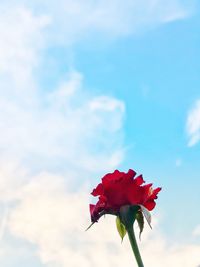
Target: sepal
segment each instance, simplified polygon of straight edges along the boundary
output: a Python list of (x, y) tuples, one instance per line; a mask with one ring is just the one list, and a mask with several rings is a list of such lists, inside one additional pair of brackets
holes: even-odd
[(151, 223), (151, 214), (148, 209), (146, 209), (142, 204), (141, 206), (140, 204), (141, 210), (144, 216), (150, 227), (151, 228), (152, 228)]
[(125, 225), (121, 222), (121, 220), (119, 216), (117, 216), (116, 219), (116, 226), (119, 234), (121, 238), (121, 242), (123, 242), (123, 238), (124, 238), (127, 232), (126, 229)]
[(139, 227), (140, 232), (139, 235), (140, 240), (141, 239), (141, 235), (143, 231), (144, 227), (144, 218), (143, 214), (141, 210), (139, 210), (136, 215), (136, 219)]

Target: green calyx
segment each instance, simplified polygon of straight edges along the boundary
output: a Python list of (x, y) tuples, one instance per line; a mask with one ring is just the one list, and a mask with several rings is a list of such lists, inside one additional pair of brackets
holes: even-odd
[(120, 208), (120, 213), (119, 218), (120, 216), (121, 221), (124, 225), (126, 228), (127, 229), (132, 228), (138, 212), (140, 210), (140, 206), (135, 205), (133, 206), (129, 205), (125, 205)]
[(120, 208), (120, 212), (116, 219), (116, 223), (117, 229), (122, 241), (127, 232), (130, 228), (133, 228), (133, 224), (138, 215), (137, 215), (139, 211), (140, 207), (139, 206), (135, 206), (125, 205), (127, 206), (123, 206)]
[(121, 222), (121, 220), (119, 216), (117, 216), (116, 219), (116, 224), (118, 232), (121, 238), (121, 242), (122, 242), (124, 237), (125, 237), (126, 233), (127, 233), (125, 225)]
[(151, 227), (151, 217), (150, 213), (144, 206), (140, 205), (125, 205), (120, 208), (120, 210), (119, 214), (116, 219), (116, 224), (118, 232), (123, 242), (123, 239), (129, 229), (133, 229), (133, 225), (135, 221), (137, 221), (139, 228), (140, 231), (139, 236), (141, 239), (141, 233), (143, 232), (144, 226), (144, 218), (146, 219), (150, 227)]

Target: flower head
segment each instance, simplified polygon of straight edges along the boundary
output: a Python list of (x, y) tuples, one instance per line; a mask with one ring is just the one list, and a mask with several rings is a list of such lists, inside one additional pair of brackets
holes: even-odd
[(113, 214), (118, 215), (121, 207), (127, 205), (141, 205), (150, 211), (153, 210), (156, 204), (154, 199), (157, 199), (157, 195), (161, 188), (159, 187), (155, 189), (152, 188), (152, 184), (148, 184), (142, 185), (146, 182), (143, 179), (142, 174), (136, 177), (136, 172), (130, 169), (127, 173), (121, 172), (116, 170), (112, 173), (108, 173), (102, 178), (102, 182), (93, 190), (91, 194), (96, 197), (98, 195), (99, 199), (96, 205), (90, 204), (91, 222), (97, 222), (100, 217), (104, 214)]

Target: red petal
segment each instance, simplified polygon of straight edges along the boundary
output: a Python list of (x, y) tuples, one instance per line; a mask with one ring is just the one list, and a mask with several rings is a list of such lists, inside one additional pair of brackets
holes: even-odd
[(94, 196), (99, 196), (99, 199), (96, 205), (91, 205), (90, 209), (92, 216), (92, 221), (97, 221), (102, 211), (113, 210), (118, 211), (121, 206), (131, 204), (135, 205), (140, 204), (145, 206), (148, 210), (152, 210), (155, 206), (155, 200), (161, 188), (152, 189), (152, 184), (143, 185), (144, 182), (142, 174), (135, 178), (136, 174), (134, 170), (130, 169), (127, 173), (116, 170), (112, 173), (106, 174), (102, 179), (102, 183), (98, 184), (98, 186), (90, 193)]
[(142, 187), (144, 191), (144, 194), (147, 198), (149, 196), (152, 189), (152, 185), (154, 184), (151, 183), (149, 184), (147, 184), (143, 186)]
[(136, 172), (134, 170), (130, 169), (129, 170), (127, 174), (128, 177), (130, 178), (134, 178), (136, 174)]
[(161, 190), (160, 186), (159, 188), (153, 189), (150, 196), (148, 197), (151, 199), (157, 199), (157, 195)]
[(103, 203), (104, 203), (104, 206), (107, 200), (106, 196), (102, 195), (100, 195), (99, 198), (100, 202)]
[(141, 185), (146, 182), (143, 180), (143, 176), (141, 175), (139, 175), (139, 176), (134, 179), (134, 180), (139, 187)]
[(102, 179), (102, 183), (104, 186), (111, 185), (109, 184), (116, 181), (125, 175), (124, 174), (124, 173), (117, 170), (116, 169), (113, 173), (109, 173), (105, 175)]
[(159, 187), (155, 189), (154, 188), (153, 193), (155, 195), (157, 195), (162, 189), (163, 188)]
[(89, 206), (91, 216), (93, 214), (95, 207), (95, 205), (91, 204)]
[(96, 196), (103, 195), (104, 191), (104, 188), (102, 184), (101, 183), (97, 185), (99, 186), (95, 187), (97, 188), (93, 190), (91, 194), (94, 196)]
[(154, 200), (148, 200), (144, 205), (149, 211), (153, 210), (155, 208), (156, 204)]

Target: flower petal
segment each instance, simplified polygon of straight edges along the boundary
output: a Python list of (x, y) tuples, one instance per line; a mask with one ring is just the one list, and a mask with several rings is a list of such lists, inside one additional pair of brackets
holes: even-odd
[(102, 184), (101, 183), (97, 185), (97, 187), (93, 190), (91, 194), (94, 196), (104, 195), (103, 194), (104, 192), (104, 188)]
[(152, 199), (148, 200), (148, 201), (144, 203), (144, 206), (150, 211), (154, 209), (156, 205), (155, 201)]
[(102, 179), (102, 184), (105, 185), (105, 186), (118, 179), (123, 176), (121, 174), (118, 170), (116, 170), (112, 173), (109, 173), (105, 175)]
[(91, 217), (93, 213), (95, 208), (95, 205), (91, 204), (89, 205), (90, 213)]
[(134, 179), (134, 180), (138, 186), (142, 185), (145, 181), (144, 182), (143, 177), (144, 176), (140, 175), (139, 176)]
[(141, 205), (150, 211), (153, 210), (156, 204), (154, 199), (157, 199), (157, 195), (161, 189), (160, 187), (153, 189), (152, 187), (152, 183), (143, 185), (145, 182), (142, 175), (138, 175), (135, 179), (136, 173), (134, 170), (130, 169), (127, 173), (116, 170), (112, 173), (106, 174), (102, 179), (102, 183), (99, 183), (95, 189), (91, 193), (94, 197), (99, 196), (99, 200), (97, 201), (96, 205), (90, 204), (90, 210), (91, 218), (92, 222), (97, 222), (102, 215), (107, 213), (112, 214), (118, 215), (119, 211), (122, 206), (129, 205)]
[(152, 196), (157, 198), (157, 194), (163, 189), (161, 187), (157, 187), (159, 188), (154, 189), (152, 193)]
[(132, 178), (134, 178), (136, 174), (136, 172), (134, 170), (130, 169), (129, 170), (127, 174), (126, 173), (127, 177)]

